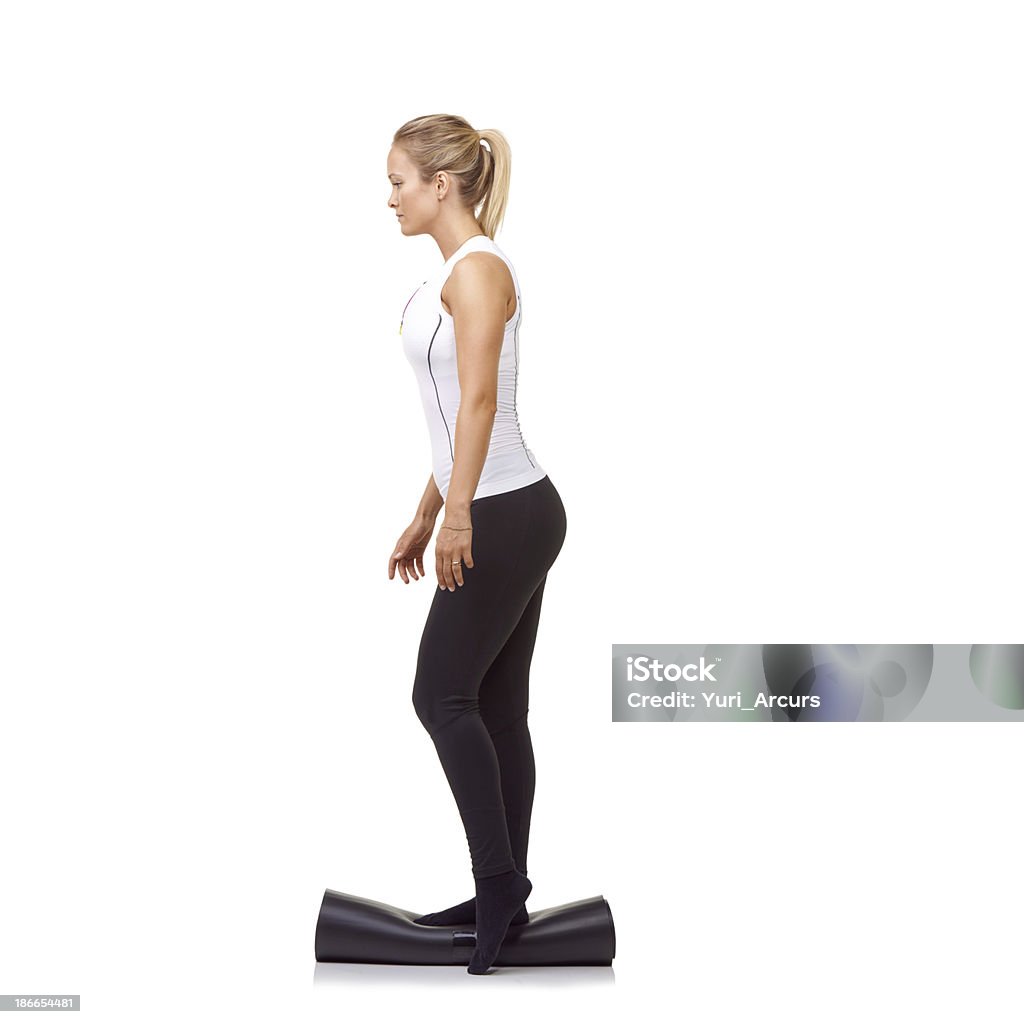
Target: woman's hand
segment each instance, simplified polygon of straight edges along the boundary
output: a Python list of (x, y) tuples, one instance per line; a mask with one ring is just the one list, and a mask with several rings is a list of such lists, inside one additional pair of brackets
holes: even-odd
[(474, 564), (472, 557), (472, 523), (469, 511), (455, 512), (448, 510), (438, 536), (435, 547), (436, 570), (439, 588), (454, 591), (455, 585), (462, 586), (464, 582), (462, 571), (464, 566), (472, 568)]
[[(415, 519), (401, 536), (396, 544), (396, 548), (389, 561), (388, 579), (393, 579), (396, 567), (405, 583), (409, 583), (408, 573), (411, 572), (415, 580), (425, 575), (423, 560), (424, 552), (433, 530), (434, 520), (427, 521)], [(417, 576), (417, 562), (419, 574)]]

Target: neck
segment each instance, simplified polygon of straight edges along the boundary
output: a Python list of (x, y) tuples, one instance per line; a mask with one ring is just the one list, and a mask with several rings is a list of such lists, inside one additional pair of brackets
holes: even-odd
[(435, 240), (439, 246), (443, 258), (446, 262), (451, 256), (469, 237), (484, 233), (478, 223), (474, 221), (460, 223), (451, 227), (446, 228), (434, 234)]

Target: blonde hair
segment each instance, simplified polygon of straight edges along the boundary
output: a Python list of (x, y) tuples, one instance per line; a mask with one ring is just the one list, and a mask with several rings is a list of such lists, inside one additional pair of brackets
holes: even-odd
[(510, 179), (510, 147), (504, 135), (496, 129), (476, 130), (465, 119), (456, 115), (437, 114), (422, 116), (406, 122), (394, 135), (393, 144), (403, 150), (418, 169), (424, 183), (430, 182), (439, 171), (446, 171), (456, 181), (458, 194), (473, 212), (482, 204), (482, 208), (477, 218), (484, 233), (493, 239), (502, 222), (507, 204)]

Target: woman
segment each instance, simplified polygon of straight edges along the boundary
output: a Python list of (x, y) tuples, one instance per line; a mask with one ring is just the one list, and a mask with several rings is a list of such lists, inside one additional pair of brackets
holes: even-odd
[(493, 240), (508, 199), (510, 152), (505, 136), (494, 130), (479, 132), (459, 116), (435, 115), (413, 119), (396, 132), (388, 158), (390, 201), (404, 236), (430, 234), (438, 244), (445, 264), (416, 290), (403, 311), (400, 328), (404, 351), (417, 377), (431, 440), (433, 469), (416, 514), (389, 560), (389, 579), (398, 571), (405, 583), (424, 575), (424, 553), (442, 504), (446, 512), (434, 547), (437, 586), (421, 640), (412, 699), (416, 714), (432, 738), (465, 827), (475, 884), (475, 899), (415, 920), (432, 926), (476, 922), (476, 946), (468, 971), (485, 975), (496, 958), (509, 925), (528, 921), (525, 901), (531, 890), (526, 859), (535, 781), (533, 752), (527, 722), (529, 673), (546, 577), (564, 542), (567, 518), (558, 492), (523, 440), (516, 409), (521, 298), (514, 268)]

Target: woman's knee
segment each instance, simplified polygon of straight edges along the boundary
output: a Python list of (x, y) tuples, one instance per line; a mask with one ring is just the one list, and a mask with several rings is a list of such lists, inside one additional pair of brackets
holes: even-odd
[(492, 738), (509, 731), (528, 732), (528, 709), (522, 710), (497, 709), (485, 707), (482, 710), (482, 718), (489, 734)]
[(428, 688), (417, 678), (412, 691), (412, 702), (415, 713), (423, 726), (430, 732), (432, 724), (436, 717), (436, 701)]
[(462, 693), (450, 691), (431, 682), (422, 677), (417, 677), (412, 692), (412, 701), (415, 712), (424, 728), (432, 735), (447, 725), (467, 714), (480, 714), (479, 698)]

